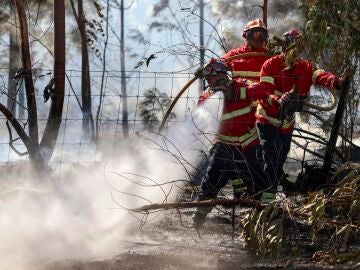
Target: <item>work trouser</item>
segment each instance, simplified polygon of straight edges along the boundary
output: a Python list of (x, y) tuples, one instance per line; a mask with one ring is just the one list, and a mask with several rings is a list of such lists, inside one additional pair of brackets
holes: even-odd
[(246, 184), (248, 193), (253, 194), (258, 191), (258, 184), (264, 176), (263, 176), (261, 168), (256, 159), (257, 146), (248, 149), (242, 152), (237, 146), (230, 145), (222, 143), (216, 143), (212, 148), (210, 154), (209, 163), (206, 175), (202, 180), (201, 187), (200, 199), (211, 198), (215, 198), (220, 190), (222, 188), (227, 184), (228, 180), (241, 179)]
[(290, 149), (292, 135), (292, 131), (287, 134), (281, 133), (279, 128), (266, 123), (257, 123), (256, 126), (260, 141), (260, 146), (258, 149), (258, 158), (262, 160), (263, 166), (263, 170), (266, 176), (264, 184), (263, 190), (276, 191), (278, 185), (281, 177), (284, 174), (283, 167)]

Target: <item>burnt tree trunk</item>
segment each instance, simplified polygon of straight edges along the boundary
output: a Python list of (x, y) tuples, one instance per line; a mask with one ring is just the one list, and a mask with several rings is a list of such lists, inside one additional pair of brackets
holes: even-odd
[(124, 29), (124, 0), (121, 0), (120, 7), (120, 19), (121, 17), (120, 30), (121, 34), (120, 41), (120, 51), (121, 73), (121, 86), (122, 108), (122, 116), (123, 134), (126, 139), (129, 135), (128, 115), (127, 102), (127, 95), (126, 84), (125, 63), (125, 50)]
[[(199, 0), (199, 11), (200, 15), (199, 28), (199, 43), (200, 63), (200, 67), (203, 68), (205, 63), (205, 56), (204, 37), (204, 2), (203, 0)], [(201, 80), (199, 77), (199, 94), (201, 94), (204, 89), (205, 85), (205, 81), (202, 77)]]
[[(17, 89), (17, 85), (14, 79), (17, 70), (21, 68), (20, 48), (18, 42), (16, 28), (10, 29), (9, 38), (10, 47), (9, 50), (9, 70), (8, 85), (7, 108), (15, 117), (16, 113)], [(11, 19), (14, 24), (16, 24), (16, 13), (13, 6), (11, 6)]]
[(51, 157), (53, 153), (61, 124), (65, 90), (65, 47), (66, 41), (65, 26), (65, 9), (64, 0), (54, 0), (54, 74), (54, 80), (55, 90), (54, 94), (51, 98), (51, 102), (49, 114), (47, 122), (41, 142), (41, 149), (45, 160), (48, 161)]
[(333, 123), (329, 140), (325, 154), (324, 161), (322, 169), (322, 172), (326, 181), (329, 182), (331, 174), (330, 173), (332, 162), (336, 147), (336, 143), (338, 138), (340, 127), (341, 126), (344, 113), (346, 105), (346, 100), (348, 96), (350, 85), (350, 80), (351, 79), (347, 78), (344, 83), (341, 90), (341, 93), (338, 104)]
[(103, 63), (102, 61), (103, 66), (101, 80), (100, 92), (99, 101), (98, 107), (96, 115), (96, 131), (95, 129), (96, 135), (96, 142), (100, 141), (99, 140), (100, 134), (100, 129), (101, 121), (100, 116), (102, 105), (104, 93), (104, 83), (106, 68), (106, 54), (109, 37), (109, 17), (110, 5), (109, 0), (107, 0), (106, 3), (107, 6), (106, 11), (106, 23), (105, 38), (103, 52)]
[(37, 118), (37, 107), (36, 103), (35, 92), (32, 75), (32, 69), (30, 53), (28, 35), (29, 37), (27, 20), (25, 10), (24, 1), (20, 0), (13, 0), (16, 7), (20, 25), (21, 45), (22, 64), (23, 68), (23, 73), (25, 84), (26, 95), (27, 101), (28, 115), (29, 137), (30, 142), (28, 149), (30, 160), (39, 163), (44, 163), (40, 152), (39, 143), (38, 129)]
[(81, 42), (82, 66), (82, 76), (81, 80), (82, 84), (82, 92), (83, 126), (83, 132), (85, 137), (89, 139), (94, 136), (94, 123), (92, 113), (91, 90), (90, 81), (89, 62), (88, 47), (87, 43), (86, 26), (86, 21), (83, 8), (83, 0), (78, 0), (78, 21), (77, 19), (80, 34)]

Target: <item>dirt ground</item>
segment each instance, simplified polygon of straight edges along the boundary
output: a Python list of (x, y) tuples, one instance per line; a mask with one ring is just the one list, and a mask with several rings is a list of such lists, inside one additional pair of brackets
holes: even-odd
[[(189, 227), (191, 223), (191, 215), (195, 209), (184, 209), (179, 212), (175, 210), (163, 211), (159, 214), (150, 215), (144, 225), (136, 229), (118, 244), (119, 249), (115, 249), (108, 255), (95, 256), (92, 258), (51, 260), (35, 262), (25, 269), (32, 270), (116, 270), (121, 269), (178, 270), (206, 269), (219, 270), (246, 269), (356, 269), (356, 267), (339, 266), (333, 267), (311, 263), (310, 258), (305, 256), (301, 257), (283, 258), (276, 261), (271, 261), (267, 259), (249, 254), (243, 247), (243, 241), (238, 229), (233, 230), (231, 223), (231, 209), (218, 208), (213, 210), (207, 219), (203, 229), (198, 232), (194, 229)], [(236, 207), (236, 215), (239, 220), (246, 209)]]
[[(148, 223), (139, 229), (138, 233), (122, 244), (124, 250), (118, 255), (100, 260), (85, 260), (52, 262), (39, 265), (35, 268), (42, 270), (104, 270), (127, 269), (166, 269), (170, 270), (213, 269), (225, 270), (236, 269), (356, 269), (352, 267), (332, 267), (313, 264), (306, 258), (283, 259), (276, 261), (271, 261), (251, 255), (242, 248), (243, 243), (239, 234), (235, 232), (233, 241), (233, 230), (231, 224), (230, 215), (214, 210), (207, 220), (204, 228), (197, 233), (194, 229), (185, 227), (190, 224), (192, 210), (182, 210), (181, 215), (181, 223), (179, 213), (175, 211), (168, 211), (157, 221)], [(238, 209), (237, 213), (242, 212)]]

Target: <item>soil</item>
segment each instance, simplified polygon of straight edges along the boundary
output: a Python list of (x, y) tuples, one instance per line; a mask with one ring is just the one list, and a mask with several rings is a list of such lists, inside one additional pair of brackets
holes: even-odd
[[(184, 209), (179, 212), (175, 210), (162, 211), (158, 217), (152, 220), (157, 214), (150, 215), (144, 225), (126, 239), (119, 243), (119, 249), (114, 249), (112, 254), (72, 260), (64, 259), (57, 261), (51, 260), (34, 263), (25, 269), (29, 270), (115, 270), (122, 269), (176, 270), (209, 269), (218, 270), (245, 269), (356, 269), (356, 267), (346, 266), (330, 266), (315, 264), (310, 261), (309, 256), (298, 257), (296, 256), (283, 258), (276, 260), (271, 260), (251, 254), (243, 248), (243, 241), (236, 224), (234, 231), (231, 222), (231, 209), (218, 208), (213, 210), (207, 218), (204, 227), (198, 231), (191, 227), (191, 219), (194, 209)], [(236, 207), (236, 215), (239, 220), (247, 209)], [(7, 181), (3, 181), (2, 185), (6, 185)]]
[[(271, 261), (265, 258), (260, 258), (246, 252), (243, 247), (243, 241), (235, 229), (234, 236), (229, 213), (222, 211), (215, 210), (209, 215), (203, 228), (198, 232), (192, 228), (186, 228), (191, 222), (192, 210), (182, 210), (181, 219), (178, 211), (167, 211), (156, 221), (148, 223), (140, 228), (137, 235), (122, 243), (123, 251), (118, 255), (100, 260), (73, 260), (39, 264), (35, 269), (44, 270), (100, 270), (133, 269), (165, 270), (219, 269), (225, 270), (236, 269), (356, 269), (352, 267), (334, 267), (313, 264), (306, 258), (281, 259), (276, 261)], [(241, 216), (242, 209), (238, 209), (237, 214)]]

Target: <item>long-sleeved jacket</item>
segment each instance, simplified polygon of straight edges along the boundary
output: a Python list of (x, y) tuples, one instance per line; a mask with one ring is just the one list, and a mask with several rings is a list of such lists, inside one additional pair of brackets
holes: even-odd
[[(255, 127), (255, 114), (257, 105), (256, 100), (250, 100), (240, 99), (241, 89), (245, 89), (245, 86), (242, 80), (238, 80), (238, 78), (247, 79), (248, 83), (254, 82), (259, 82), (261, 68), (263, 64), (269, 57), (263, 54), (259, 54), (260, 55), (246, 57), (233, 60), (228, 62), (228, 66), (231, 68), (233, 80), (231, 87), (231, 91), (233, 91), (233, 95), (237, 99), (224, 99), (223, 113), (221, 119), (220, 127), (216, 136), (215, 141), (239, 146), (243, 149), (253, 146), (259, 143), (257, 133)], [(221, 59), (226, 62), (226, 59), (235, 55), (251, 53), (253, 52), (266, 53), (266, 49), (251, 49), (248, 45), (244, 45), (225, 54)], [(198, 101), (198, 106), (203, 104), (204, 101), (212, 95), (211, 89), (203, 92)]]
[(282, 121), (278, 119), (279, 108), (276, 102), (284, 93), (289, 92), (295, 84), (300, 95), (307, 96), (311, 86), (313, 84), (329, 88), (331, 87), (338, 88), (338, 78), (334, 75), (323, 70), (317, 69), (308, 60), (300, 59), (293, 68), (287, 69), (284, 65), (284, 55), (277, 55), (267, 60), (262, 67), (260, 74), (260, 83), (246, 86), (246, 90), (241, 94), (244, 99), (258, 99), (259, 93), (266, 93), (266, 97), (260, 100), (257, 108), (256, 115), (257, 121), (268, 123), (280, 128), (282, 133), (287, 133), (293, 130), (294, 126), (294, 119), (290, 121), (286, 120)]

